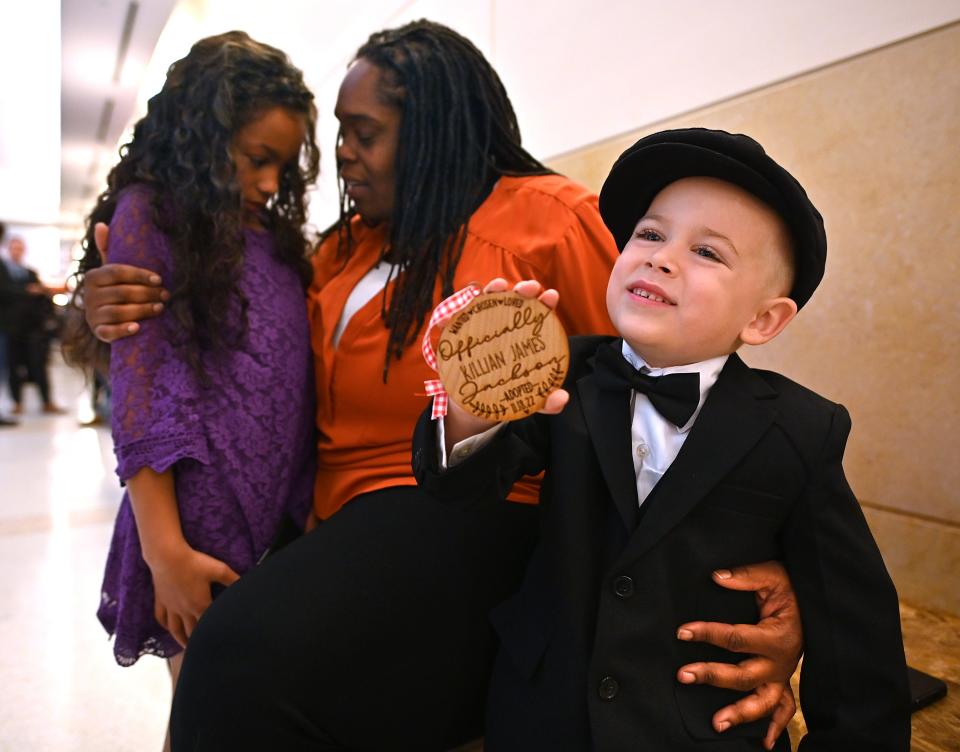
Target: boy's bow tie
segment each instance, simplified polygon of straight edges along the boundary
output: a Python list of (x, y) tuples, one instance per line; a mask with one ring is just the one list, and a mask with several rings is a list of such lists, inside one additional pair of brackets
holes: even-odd
[(609, 390), (624, 390), (631, 389), (645, 394), (658, 412), (668, 421), (681, 428), (690, 420), (700, 402), (699, 373), (677, 373), (656, 377), (641, 373), (624, 358), (617, 343), (601, 345), (596, 354), (594, 375), (600, 387)]

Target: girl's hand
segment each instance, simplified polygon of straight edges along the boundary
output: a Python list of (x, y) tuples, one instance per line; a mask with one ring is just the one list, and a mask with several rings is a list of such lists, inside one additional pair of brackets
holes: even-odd
[(83, 299), (86, 322), (98, 339), (108, 343), (135, 333), (139, 330), (139, 321), (159, 315), (163, 309), (163, 301), (169, 300), (169, 294), (161, 285), (161, 277), (152, 271), (133, 266), (107, 263), (108, 226), (99, 222), (95, 228), (95, 240), (104, 265), (89, 271), (84, 275)]
[(157, 620), (184, 648), (200, 617), (211, 602), (211, 584), (216, 582), (228, 587), (240, 578), (238, 574), (223, 562), (200, 552), (184, 544), (154, 561), (150, 566), (155, 590), (155, 615)]

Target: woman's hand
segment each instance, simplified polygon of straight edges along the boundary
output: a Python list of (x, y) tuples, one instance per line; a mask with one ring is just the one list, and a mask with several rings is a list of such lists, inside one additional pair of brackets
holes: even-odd
[(733, 625), (705, 622), (693, 622), (680, 625), (677, 639), (706, 642), (734, 652), (753, 654), (737, 665), (705, 662), (685, 665), (678, 670), (677, 679), (683, 683), (702, 683), (725, 688), (753, 692), (737, 702), (721, 709), (713, 716), (713, 726), (719, 733), (741, 723), (753, 721), (772, 715), (764, 741), (764, 747), (770, 750), (797, 710), (790, 684), (790, 678), (798, 665), (803, 646), (803, 637), (799, 609), (787, 572), (779, 562), (772, 561), (714, 572), (714, 582), (725, 588), (755, 592), (761, 618), (756, 625), (741, 624)]
[(150, 270), (128, 265), (107, 263), (108, 226), (99, 222), (95, 227), (95, 240), (104, 265), (85, 272), (83, 297), (86, 322), (98, 339), (108, 343), (136, 333), (139, 329), (139, 321), (159, 315), (163, 309), (163, 302), (169, 299), (169, 294), (161, 285), (161, 277)]
[(163, 555), (154, 558), (150, 565), (155, 593), (155, 618), (184, 648), (200, 617), (211, 603), (211, 584), (218, 583), (228, 587), (240, 578), (237, 573), (222, 561), (197, 551), (184, 542)]

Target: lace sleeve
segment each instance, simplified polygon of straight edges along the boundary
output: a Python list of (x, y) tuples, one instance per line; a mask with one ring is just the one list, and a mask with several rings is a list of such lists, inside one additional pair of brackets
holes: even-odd
[[(209, 463), (208, 448), (198, 407), (199, 389), (196, 375), (175, 344), (176, 321), (169, 311), (164, 311), (159, 317), (142, 321), (140, 333), (112, 344), (110, 372), (113, 395), (113, 439), (118, 462), (117, 475), (124, 481), (145, 466), (162, 473), (180, 459), (191, 458), (205, 464)], [(110, 228), (109, 247), (109, 262), (135, 265), (158, 272), (169, 290), (172, 280), (172, 260), (167, 239), (154, 225), (149, 189), (134, 187), (121, 194)]]

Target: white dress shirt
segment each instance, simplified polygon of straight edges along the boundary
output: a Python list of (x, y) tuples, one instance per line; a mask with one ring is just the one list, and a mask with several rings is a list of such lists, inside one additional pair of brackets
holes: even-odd
[(622, 351), (625, 359), (636, 368), (654, 377), (676, 373), (699, 373), (700, 399), (695, 412), (686, 424), (680, 428), (661, 416), (644, 393), (633, 392), (631, 396), (632, 425), (631, 430), (631, 452), (637, 480), (638, 499), (641, 505), (657, 483), (676, 458), (700, 412), (709, 391), (715, 382), (727, 359), (727, 355), (719, 356), (699, 363), (663, 368), (651, 368), (624, 340)]

